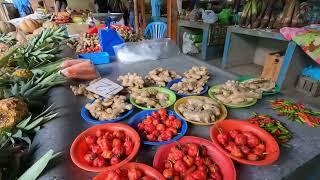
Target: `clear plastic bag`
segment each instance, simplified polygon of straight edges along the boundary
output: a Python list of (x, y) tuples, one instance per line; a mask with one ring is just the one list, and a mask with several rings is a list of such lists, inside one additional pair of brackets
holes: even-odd
[(141, 61), (152, 60), (166, 59), (172, 56), (177, 56), (180, 52), (179, 48), (169, 39), (157, 39), (155, 40), (147, 40), (139, 42), (134, 42), (124, 43), (120, 45), (114, 46), (113, 47), (116, 54), (117, 59), (122, 63), (132, 63)]

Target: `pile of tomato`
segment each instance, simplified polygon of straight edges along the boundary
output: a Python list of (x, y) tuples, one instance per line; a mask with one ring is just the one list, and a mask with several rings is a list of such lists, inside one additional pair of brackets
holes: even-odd
[(224, 149), (228, 150), (232, 156), (239, 158), (246, 159), (252, 161), (256, 161), (264, 159), (264, 158), (266, 154), (266, 147), (262, 140), (257, 137), (257, 136), (250, 132), (246, 132), (246, 131), (242, 132), (237, 130), (231, 130), (226, 133), (220, 130), (220, 132), (217, 136), (217, 139), (220, 144), (224, 147)]
[(164, 109), (160, 109), (159, 111), (155, 111), (151, 114), (152, 115), (147, 117), (140, 123), (137, 126), (139, 134), (146, 140), (154, 142), (158, 142), (171, 140), (173, 137), (177, 135), (182, 125), (181, 121), (177, 119), (174, 115), (168, 115), (167, 111)]
[(124, 180), (122, 179), (129, 180), (139, 180), (137, 179), (144, 180), (155, 180), (155, 179), (143, 173), (144, 172), (136, 167), (131, 167), (133, 168), (123, 169), (118, 169), (114, 171), (111, 171), (105, 172), (106, 176), (105, 176), (104, 180)]
[(164, 165), (165, 169), (162, 173), (166, 179), (182, 180), (221, 180), (223, 179), (221, 174), (220, 169), (216, 163), (208, 156), (206, 147), (193, 143), (181, 145), (178, 144), (170, 149), (170, 151)]
[(120, 130), (112, 131), (106, 131), (98, 129), (93, 137), (90, 135), (85, 137), (85, 141), (89, 148), (87, 152), (83, 157), (88, 164), (94, 167), (103, 167), (120, 163), (124, 159), (132, 152), (134, 147), (134, 143), (124, 132)]

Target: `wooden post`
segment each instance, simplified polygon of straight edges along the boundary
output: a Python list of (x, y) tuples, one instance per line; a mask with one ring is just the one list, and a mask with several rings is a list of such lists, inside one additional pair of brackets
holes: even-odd
[(141, 0), (141, 11), (142, 25), (142, 29), (141, 29), (142, 31), (143, 33), (146, 28), (146, 23), (145, 8), (145, 0)]
[(172, 38), (171, 34), (172, 36), (172, 1), (174, 0), (167, 0), (167, 34), (168, 38), (172, 39), (170, 38)]
[(172, 16), (171, 23), (172, 28), (171, 31), (171, 41), (172, 39), (175, 43), (177, 40), (177, 21), (178, 17), (177, 13), (178, 15), (177, 8), (177, 1), (175, 0), (170, 1), (172, 2), (171, 10), (172, 12), (171, 11)]
[(139, 33), (139, 15), (138, 4), (138, 0), (134, 0), (134, 8), (135, 22), (135, 29), (136, 33)]

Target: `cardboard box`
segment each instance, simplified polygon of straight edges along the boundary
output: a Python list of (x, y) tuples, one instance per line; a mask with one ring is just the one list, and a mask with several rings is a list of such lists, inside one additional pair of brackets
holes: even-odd
[(280, 53), (270, 53), (267, 57), (265, 61), (263, 71), (262, 70), (261, 78), (269, 79), (275, 82), (276, 81), (277, 81), (281, 68), (283, 60), (283, 55), (282, 57)]

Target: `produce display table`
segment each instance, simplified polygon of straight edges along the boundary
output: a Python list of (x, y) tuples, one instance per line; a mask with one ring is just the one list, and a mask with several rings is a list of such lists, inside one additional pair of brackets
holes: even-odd
[(208, 60), (217, 57), (219, 57), (219, 55), (222, 55), (224, 39), (227, 30), (226, 26), (221, 25), (217, 23), (211, 24), (206, 23), (197, 21), (180, 20), (178, 21), (177, 32), (177, 41), (181, 49), (183, 42), (183, 34), (185, 31), (190, 32), (188, 31), (194, 32), (192, 31), (196, 30), (196, 32), (201, 31), (198, 33), (202, 34), (202, 42), (200, 55), (200, 59), (203, 60)]
[[(47, 123), (44, 128), (37, 133), (33, 143), (36, 148), (34, 158), (37, 159), (51, 148), (57, 152), (61, 151), (62, 155), (54, 161), (48, 169), (39, 179), (47, 180), (51, 179), (82, 180), (86, 180), (96, 175), (96, 173), (90, 173), (80, 169), (71, 160), (69, 152), (71, 144), (79, 133), (92, 126), (84, 121), (80, 115), (80, 110), (86, 101), (85, 97), (80, 97), (74, 96), (71, 90), (67, 87), (55, 87), (49, 93), (49, 104), (54, 104), (54, 109), (59, 113), (59, 117)], [(254, 112), (266, 114), (270, 114), (284, 123), (293, 133), (293, 138), (289, 143), (293, 146), (290, 148), (281, 148), (281, 152), (279, 160), (274, 164), (269, 166), (261, 167), (242, 165), (235, 163), (237, 171), (237, 179), (244, 180), (251, 180), (268, 179), (273, 180), (286, 178), (295, 171), (298, 167), (309, 167), (305, 164), (311, 160), (316, 160), (315, 157), (320, 154), (320, 132), (318, 128), (313, 128), (290, 121), (282, 117), (278, 117), (272, 109), (268, 100), (276, 98), (290, 98), (295, 99), (295, 97), (287, 97), (284, 95), (276, 95), (267, 97), (259, 100), (257, 104), (249, 108), (235, 109), (228, 109), (228, 119), (244, 119), (249, 117)], [(143, 76), (145, 76), (149, 70), (159, 67), (163, 67), (171, 69), (181, 73), (193, 66), (204, 66), (208, 67), (211, 77), (209, 84), (210, 86), (224, 82), (230, 79), (236, 79), (237, 77), (218, 68), (192, 58), (187, 56), (180, 55), (169, 59), (154, 61), (150, 61), (133, 64), (121, 64), (116, 62), (106, 65), (97, 66), (101, 75), (115, 81), (119, 75), (131, 72), (135, 72)], [(153, 157), (158, 147), (141, 145), (136, 161), (152, 165)], [(186, 135), (198, 136), (209, 139), (209, 130), (210, 126), (199, 126), (188, 124), (189, 128)], [(125, 119), (123, 123), (128, 122)]]

